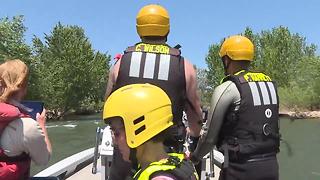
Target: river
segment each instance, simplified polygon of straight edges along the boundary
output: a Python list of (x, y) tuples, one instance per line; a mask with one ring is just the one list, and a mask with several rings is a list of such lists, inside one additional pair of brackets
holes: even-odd
[[(320, 179), (320, 157), (317, 153), (320, 149), (320, 119), (309, 119), (292, 121), (283, 117), (280, 121), (280, 127), (283, 141), (281, 143), (280, 150), (280, 154), (278, 155), (280, 167), (280, 180), (316, 180)], [(102, 126), (104, 125), (101, 120), (101, 115), (93, 115), (91, 116), (84, 116), (71, 118), (67, 121), (53, 122), (48, 123), (48, 131), (53, 148), (53, 154), (48, 166), (68, 156), (93, 146), (95, 137), (95, 130), (97, 126)], [(32, 175), (47, 167), (37, 167), (32, 165), (31, 173)]]

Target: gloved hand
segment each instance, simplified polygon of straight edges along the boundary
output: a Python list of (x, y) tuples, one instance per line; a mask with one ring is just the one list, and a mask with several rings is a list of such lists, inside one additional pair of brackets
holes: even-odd
[(190, 136), (189, 139), (189, 148), (190, 152), (194, 152), (195, 148), (196, 149), (200, 136), (198, 137)]
[(192, 152), (189, 157), (189, 159), (194, 163), (192, 164), (197, 165), (200, 161), (197, 157), (196, 158)]

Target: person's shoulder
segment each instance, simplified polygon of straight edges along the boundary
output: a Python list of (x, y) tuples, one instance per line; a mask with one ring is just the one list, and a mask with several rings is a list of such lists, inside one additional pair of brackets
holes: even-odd
[(124, 51), (124, 55), (125, 53), (134, 52), (136, 50), (136, 46), (142, 42), (137, 42), (139, 43), (134, 43), (136, 44), (132, 45), (127, 46), (127, 47)]
[(184, 59), (184, 68), (186, 72), (186, 73), (190, 73), (194, 74), (195, 73), (195, 69), (193, 64), (187, 59)]
[(9, 123), (7, 127), (13, 129), (15, 131), (19, 131), (21, 129), (25, 129), (23, 128), (24, 122), (23, 124), (23, 119), (19, 117), (16, 118), (12, 121)]
[(9, 104), (4, 103), (0, 103), (0, 121), (7, 121), (17, 117), (19, 117), (20, 113), (19, 109), (16, 107)]
[(31, 134), (33, 135), (34, 133), (39, 131), (40, 129), (39, 125), (38, 127), (38, 122), (35, 120), (29, 117), (24, 117), (20, 118), (20, 120), (22, 123), (24, 134), (27, 135)]
[(217, 92), (222, 92), (227, 90), (227, 89), (231, 90), (230, 89), (236, 88), (236, 86), (234, 82), (230, 80), (226, 80), (228, 81), (225, 81), (219, 85), (213, 90)]
[(217, 87), (229, 86), (231, 84), (236, 84), (234, 82), (230, 80), (227, 80), (223, 82), (219, 85)]
[(194, 67), (193, 66), (193, 65), (189, 59), (184, 57), (183, 59), (185, 64), (186, 65)]

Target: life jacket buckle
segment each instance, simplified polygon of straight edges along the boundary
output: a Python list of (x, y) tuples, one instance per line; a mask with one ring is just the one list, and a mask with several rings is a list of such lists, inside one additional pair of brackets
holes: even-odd
[(272, 132), (272, 129), (270, 125), (267, 123), (266, 122), (263, 126), (262, 131), (263, 129), (263, 133), (265, 136), (269, 136)]
[(171, 165), (173, 165), (177, 167), (181, 166), (180, 165), (180, 159), (177, 157), (173, 156), (169, 156), (167, 163)]

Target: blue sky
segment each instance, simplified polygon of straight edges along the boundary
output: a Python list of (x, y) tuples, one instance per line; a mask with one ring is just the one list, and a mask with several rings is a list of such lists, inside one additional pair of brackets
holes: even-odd
[(43, 38), (45, 33), (49, 34), (54, 26), (60, 21), (63, 25), (77, 25), (83, 27), (95, 50), (106, 52), (112, 56), (116, 53), (121, 52), (127, 47), (139, 41), (139, 37), (136, 33), (135, 24), (135, 17), (140, 8), (151, 3), (157, 3), (164, 6), (169, 12), (171, 19), (171, 28), (168, 43), (173, 46), (178, 43), (182, 45), (182, 54), (193, 63), (202, 68), (206, 67), (205, 58), (210, 44), (217, 43), (225, 37), (235, 34), (241, 33), (247, 26), (252, 28), (255, 33), (282, 25), (289, 27), (290, 31), (306, 37), (308, 43), (313, 43), (320, 47), (320, 0), (211, 0), (187, 1), (169, 0), (139, 1), (119, 0), (115, 1), (107, 0), (90, 0), (85, 1), (75, 0), (19, 0), (2, 0), (0, 7), (0, 17), (19, 15), (25, 15), (25, 24), (28, 29), (26, 33), (26, 39), (29, 44), (34, 35)]

